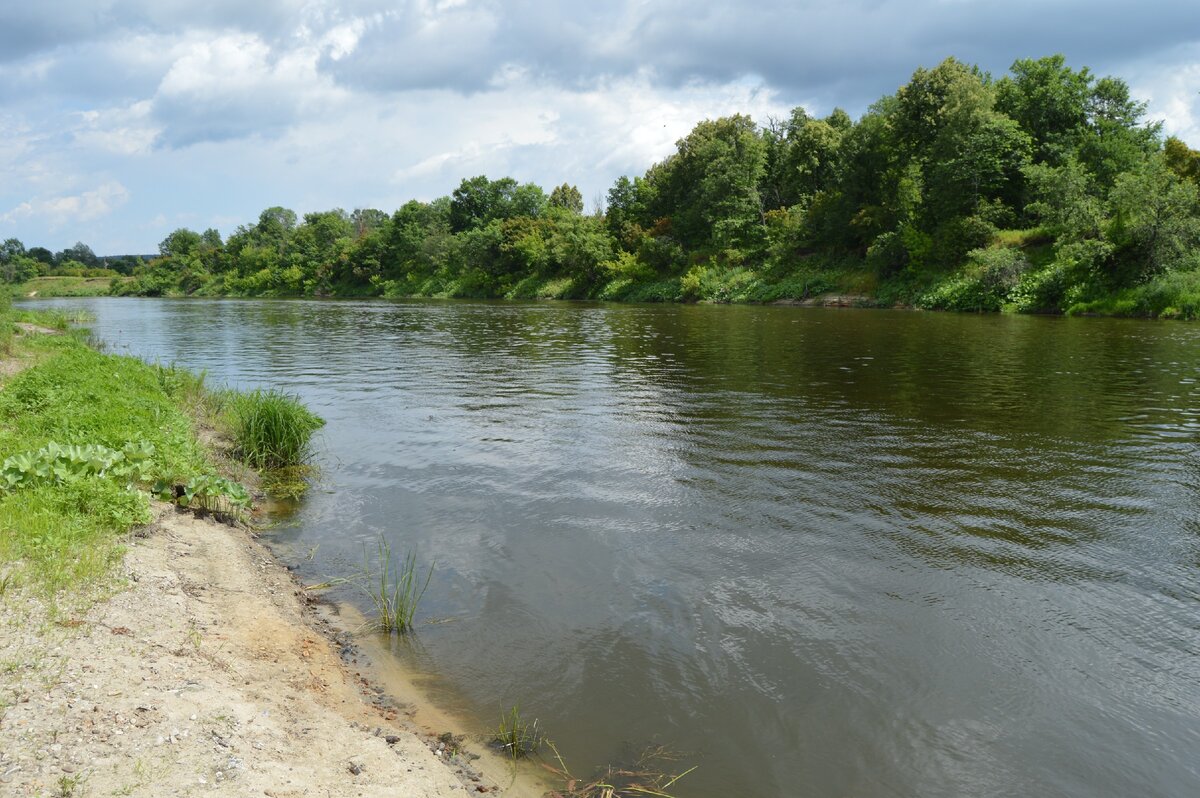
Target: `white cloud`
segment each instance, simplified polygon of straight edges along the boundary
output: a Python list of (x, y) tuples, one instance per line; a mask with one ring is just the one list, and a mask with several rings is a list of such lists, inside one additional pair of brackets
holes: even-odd
[(1132, 93), (1149, 104), (1148, 116), (1154, 120), (1163, 121), (1164, 134), (1177, 136), (1194, 148), (1200, 148), (1200, 46), (1193, 46), (1176, 53), (1171, 68), (1163, 69), (1159, 63), (1138, 63), (1129, 67), (1129, 79)]
[(83, 125), (74, 132), (76, 142), (84, 148), (122, 155), (144, 155), (150, 153), (162, 129), (151, 120), (152, 104), (147, 100), (142, 100), (125, 107), (110, 109), (85, 111), (80, 114)]
[(107, 216), (127, 202), (130, 196), (129, 191), (118, 181), (109, 181), (92, 190), (82, 192), (78, 194), (29, 200), (21, 203), (0, 217), (0, 221), (13, 222), (33, 217), (45, 220), (50, 226), (55, 227), (76, 222), (88, 222)]
[(347, 93), (316, 71), (320, 48), (306, 40), (291, 48), (274, 48), (254, 34), (228, 33), (187, 44), (163, 77), (152, 100), (153, 115), (161, 127), (160, 141), (172, 146), (185, 146), (203, 141), (218, 141), (262, 134), (272, 135), (303, 118), (306, 114), (334, 112)]
[[(537, 0), (214, 0), (203, 4), (179, 0), (67, 1), (0, 9), (0, 183), (0, 219), (23, 239), (56, 247), (84, 238), (99, 251), (148, 251), (161, 235), (150, 223), (161, 213), (169, 227), (190, 213), (200, 227), (249, 223), (268, 205), (287, 205), (299, 211), (370, 205), (390, 211), (408, 199), (448, 194), (462, 178), (482, 174), (550, 185), (574, 182), (589, 200), (604, 193), (619, 174), (640, 174), (701, 119), (741, 112), (757, 119), (784, 115), (800, 100), (820, 114), (841, 103), (854, 114), (903, 83), (912, 69), (952, 54), (1000, 73), (1015, 58), (1065, 51), (1071, 64), (1125, 77), (1167, 129), (1200, 146), (1200, 36), (1177, 21), (1189, 12), (1188, 0), (1147, 0), (1141, 7), (1113, 0), (1015, 0), (1008, 6), (922, 0), (849, 0), (841, 4), (771, 0), (737, 7), (700, 0), (625, 0), (607, 4), (575, 4)], [(1022, 24), (1035, 11), (1039, 25)]]

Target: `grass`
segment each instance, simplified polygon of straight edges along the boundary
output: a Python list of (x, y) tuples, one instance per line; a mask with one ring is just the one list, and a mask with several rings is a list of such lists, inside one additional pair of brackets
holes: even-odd
[(593, 779), (581, 779), (572, 775), (552, 743), (546, 742), (555, 754), (557, 766), (543, 765), (563, 783), (563, 788), (549, 792), (548, 798), (643, 798), (648, 795), (657, 798), (673, 798), (672, 794), (667, 791), (683, 778), (695, 770), (695, 766), (676, 774), (666, 772), (670, 762), (676, 762), (679, 758), (661, 746), (654, 746), (645, 750), (635, 761), (627, 766), (611, 765)]
[(11, 356), (14, 352), (15, 327), (11, 315), (11, 295), (6, 291), (0, 291), (0, 356)]
[(1173, 272), (1161, 275), (1142, 285), (1122, 290), (1111, 295), (1093, 301), (1076, 303), (1067, 309), (1067, 315), (1096, 315), (1195, 320), (1200, 319), (1200, 270)]
[(260, 389), (245, 393), (232, 394), (229, 404), (232, 417), (232, 433), (239, 456), (250, 465), (259, 469), (282, 468), (303, 465), (311, 455), (312, 436), (325, 422), (312, 413), (294, 396), (275, 389)]
[(538, 719), (528, 722), (521, 718), (518, 706), (513, 706), (508, 713), (502, 714), (492, 743), (512, 759), (525, 758), (537, 751), (547, 741), (540, 731)]
[(126, 283), (134, 279), (129, 277), (110, 277), (43, 276), (35, 278), (20, 285), (17, 290), (23, 296), (34, 294), (39, 297), (77, 297), (106, 296), (110, 294), (113, 282)]
[(375, 608), (377, 628), (386, 633), (407, 633), (415, 627), (413, 623), (417, 607), (430, 582), (433, 570), (431, 565), (422, 582), (418, 572), (414, 553), (409, 553), (400, 564), (395, 563), (389, 542), (382, 539), (377, 543), (377, 570), (372, 576), (369, 558), (364, 550), (364, 572), (367, 592)]
[[(162, 389), (152, 367), (135, 359), (99, 354), (74, 335), (51, 336), (31, 335), (19, 339), (20, 354), (36, 363), (8, 380), (0, 392), (0, 460), (37, 451), (52, 442), (64, 445), (99, 445), (121, 450), (128, 442), (145, 442), (155, 449), (151, 467), (156, 475), (183, 480), (212, 470), (195, 438), (187, 415)], [(94, 475), (0, 491), (0, 565), (11, 580), (53, 592), (94, 581), (108, 573), (120, 556), (123, 533), (149, 520), (149, 500), (144, 492), (130, 489), (127, 479)]]
[[(194, 419), (224, 410), (227, 404), (243, 412), (249, 429), (265, 437), (248, 454), (260, 462), (307, 454), (311, 433), (321, 422), (290, 397), (269, 390), (238, 396), (205, 390), (204, 376), (123, 356), (103, 354), (87, 344), (86, 331), (68, 328), (74, 317), (44, 312), (13, 311), (5, 296), (0, 296), (0, 332), (9, 331), (7, 341), (0, 336), (0, 353), (26, 368), (5, 380), (0, 393), (0, 472), (6, 475), (0, 491), (0, 570), (6, 591), (24, 586), (50, 595), (102, 581), (119, 561), (128, 531), (150, 521), (148, 490), (182, 489), (188, 505), (207, 509), (243, 506), (250, 500), (243, 487), (219, 476), (209, 451), (198, 439)], [(137, 453), (137, 470), (106, 465), (86, 468), (44, 456), (50, 443), (73, 449), (86, 460), (88, 453)], [(42, 326), (68, 330), (62, 335), (10, 335), (17, 316)], [(305, 431), (292, 434), (290, 449), (271, 442), (277, 420)]]

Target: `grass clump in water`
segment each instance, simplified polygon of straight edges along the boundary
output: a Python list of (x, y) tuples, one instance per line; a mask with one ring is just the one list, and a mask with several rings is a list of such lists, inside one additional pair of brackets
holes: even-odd
[(626, 766), (610, 765), (590, 780), (575, 777), (571, 774), (553, 742), (545, 741), (554, 753), (558, 766), (544, 765), (549, 771), (562, 780), (563, 788), (548, 793), (549, 798), (639, 798), (643, 796), (656, 796), (660, 798), (674, 798), (668, 791), (680, 780), (695, 770), (695, 766), (676, 774), (667, 773), (669, 763), (678, 761), (679, 757), (662, 746), (652, 746), (644, 750), (635, 760)]
[(245, 393), (235, 394), (230, 403), (234, 441), (240, 455), (249, 465), (260, 469), (279, 468), (302, 465), (311, 455), (311, 441), (316, 430), (323, 426), (324, 421), (310, 411), (294, 396), (276, 389), (260, 389)]
[(433, 565), (429, 568), (424, 580), (420, 579), (414, 554), (409, 553), (399, 565), (395, 563), (389, 543), (385, 540), (380, 540), (377, 545), (378, 572), (372, 576), (368, 557), (364, 567), (364, 574), (367, 579), (367, 592), (375, 608), (378, 628), (385, 633), (407, 633), (413, 629), (413, 621), (417, 607), (432, 577)]
[(509, 712), (502, 715), (492, 742), (512, 759), (524, 758), (536, 752), (547, 740), (541, 733), (538, 719), (528, 722), (520, 715), (519, 707), (513, 706)]

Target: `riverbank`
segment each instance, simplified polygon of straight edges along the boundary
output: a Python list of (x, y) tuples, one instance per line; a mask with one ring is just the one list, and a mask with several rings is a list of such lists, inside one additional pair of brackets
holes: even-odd
[(217, 455), (201, 441), (184, 405), (188, 382), (176, 371), (94, 351), (76, 334), (55, 335), (55, 319), (24, 321), (18, 336), (12, 316), (0, 308), (0, 324), (8, 332), (0, 359), (0, 451), (6, 488), (0, 495), (0, 791), (7, 795), (375, 795), (452, 796), (495, 791), (443, 742), (417, 733), (365, 678), (341, 660), (353, 642), (308, 611), (301, 588), (245, 528), (224, 525), (129, 488), (151, 471), (179, 480), (215, 477)]
[(63, 276), (46, 276), (34, 278), (17, 286), (17, 295), (26, 298), (49, 297), (86, 297), (111, 295), (114, 284), (119, 285), (129, 282), (132, 278), (126, 277), (85, 277)]
[(496, 786), (471, 781), (468, 771), (452, 768), (390, 710), (366, 700), (364, 679), (347, 670), (330, 640), (316, 628), (290, 575), (249, 533), (158, 504), (153, 523), (136, 531), (117, 572), (113, 594), (80, 613), (58, 611), (35, 597), (18, 594), (5, 601), (0, 617), (4, 709), (0, 727), (0, 783), (9, 795), (111, 795), (424, 796), (440, 798), (471, 793), (490, 791)]
[[(178, 284), (160, 276), (146, 281), (144, 275), (96, 281), (79, 278), (40, 278), (17, 287), (21, 296), (28, 298), (119, 296), (231, 298), (448, 299), (600, 301), (623, 303), (682, 303), (818, 306), (1051, 315), (1188, 320), (1200, 319), (1200, 271), (1184, 271), (1159, 275), (1143, 284), (1068, 303), (1052, 302), (1041, 296), (1044, 286), (1062, 277), (1048, 268), (1029, 272), (1023, 283), (999, 284), (986, 269), (968, 266), (945, 274), (882, 280), (868, 271), (820, 269), (775, 277), (740, 268), (704, 267), (681, 276), (643, 282), (620, 278), (591, 286), (569, 279), (531, 277), (502, 292), (481, 290), (479, 285), (456, 280), (427, 282), (418, 287), (385, 281), (368, 284), (340, 284), (316, 291), (281, 285), (256, 286), (250, 291), (235, 280), (215, 278), (203, 283)], [(1033, 259), (1044, 261), (1044, 251)]]

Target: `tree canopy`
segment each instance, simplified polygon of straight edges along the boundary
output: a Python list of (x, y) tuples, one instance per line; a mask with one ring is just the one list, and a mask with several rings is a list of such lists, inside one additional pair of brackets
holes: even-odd
[[(1197, 268), (1199, 153), (1177, 138), (1166, 138), (1123, 80), (1071, 66), (1062, 55), (1018, 60), (999, 78), (953, 58), (916, 70), (897, 91), (878, 100), (856, 121), (839, 108), (822, 117), (801, 106), (782, 119), (753, 120), (742, 114), (701, 121), (643, 175), (620, 176), (607, 192), (606, 207), (587, 214), (579, 188), (567, 181), (549, 190), (509, 177), (466, 177), (447, 197), (406, 203), (393, 213), (367, 208), (306, 213), (273, 206), (222, 241), (217, 231), (176, 230), (161, 242), (157, 261), (138, 267), (135, 281), (121, 288), (135, 293), (342, 294), (481, 296), (589, 296), (620, 299), (770, 299), (802, 296), (836, 285), (869, 285), (878, 296), (932, 307), (1077, 309)], [(68, 262), (94, 267), (97, 257), (82, 243), (49, 258), (13, 239), (0, 246), (0, 261), (42, 272)]]

